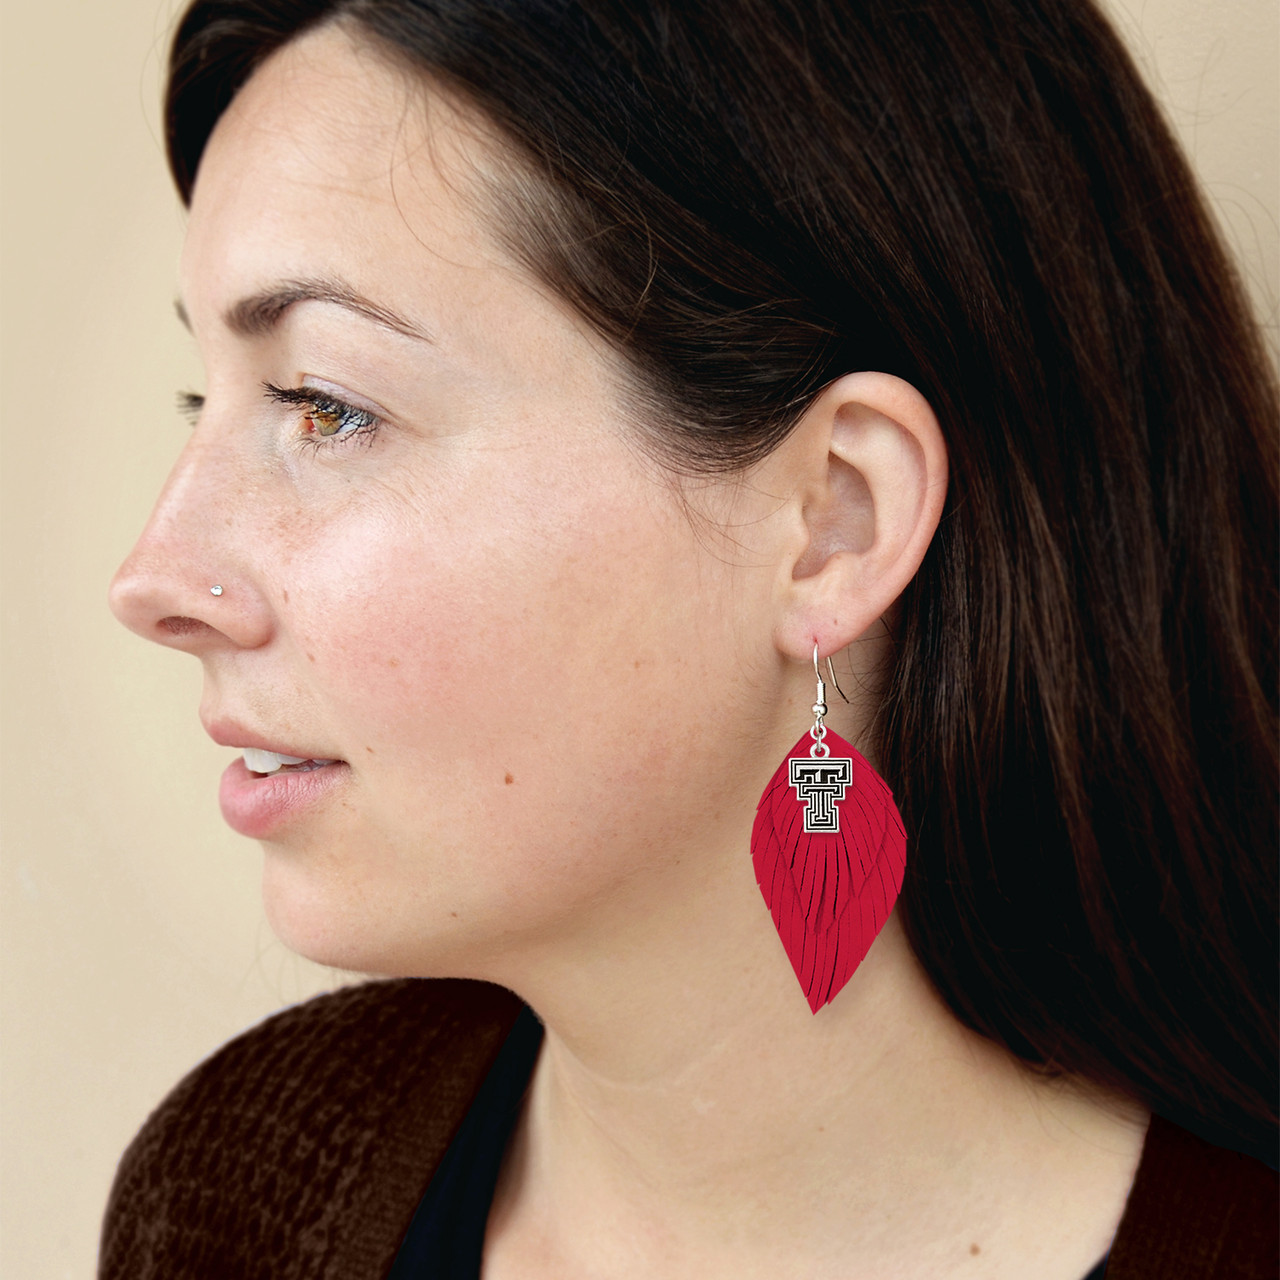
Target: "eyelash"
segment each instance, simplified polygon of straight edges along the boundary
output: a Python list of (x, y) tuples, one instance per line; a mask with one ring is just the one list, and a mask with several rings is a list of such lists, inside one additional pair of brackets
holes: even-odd
[(193, 427), (204, 405), (204, 396), (193, 392), (184, 390), (177, 393), (177, 406), (180, 413), (190, 421)]
[[(286, 405), (307, 408), (312, 412), (303, 414), (303, 421), (312, 423), (299, 442), (317, 448), (326, 447), (362, 436), (368, 445), (382, 424), (377, 416), (311, 387), (284, 388), (265, 381), (263, 385), (267, 398)], [(178, 393), (178, 408), (194, 424), (204, 406), (204, 396), (188, 391)], [(325, 435), (314, 429), (315, 420), (321, 418), (336, 422), (335, 430)]]
[[(311, 412), (303, 414), (303, 421), (310, 424), (300, 442), (318, 448), (361, 437), (370, 444), (381, 424), (377, 416), (311, 387), (283, 388), (266, 381), (263, 385), (268, 398), (287, 405), (309, 408)], [(315, 419), (328, 419), (335, 423), (334, 430), (324, 433), (315, 429)]]

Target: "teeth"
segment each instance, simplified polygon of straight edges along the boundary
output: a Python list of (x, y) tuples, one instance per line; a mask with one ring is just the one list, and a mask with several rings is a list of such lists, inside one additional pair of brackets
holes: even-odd
[(297, 758), (270, 751), (252, 748), (248, 748), (243, 751), (244, 764), (249, 771), (261, 774), (273, 773), (284, 766), (306, 763), (306, 758)]

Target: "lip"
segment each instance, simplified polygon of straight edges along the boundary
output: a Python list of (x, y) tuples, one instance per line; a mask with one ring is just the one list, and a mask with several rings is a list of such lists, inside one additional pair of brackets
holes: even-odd
[[(219, 789), (219, 803), (225, 822), (240, 834), (257, 839), (265, 839), (306, 815), (307, 811), (321, 803), (350, 777), (350, 768), (344, 761), (336, 761), (320, 768), (300, 772), (286, 771), (265, 776), (249, 772), (241, 758), (237, 758), (223, 772)], [(238, 741), (222, 745), (257, 745), (251, 742)]]
[(310, 750), (296, 744), (285, 745), (276, 740), (271, 740), (235, 722), (220, 720), (205, 724), (205, 730), (212, 740), (219, 745), (236, 749), (254, 748), (300, 759), (335, 759), (334, 755), (323, 750)]

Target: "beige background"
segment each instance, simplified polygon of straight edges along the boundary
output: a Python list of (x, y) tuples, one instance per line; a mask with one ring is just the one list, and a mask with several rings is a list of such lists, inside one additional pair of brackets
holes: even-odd
[[(192, 1064), (266, 1013), (347, 978), (291, 957), (269, 934), (258, 903), (258, 848), (223, 828), (216, 805), (216, 780), (230, 753), (207, 742), (196, 720), (198, 663), (136, 640), (113, 622), (103, 602), (110, 574), (131, 544), (187, 430), (173, 410), (175, 388), (201, 386), (200, 366), (171, 309), (183, 219), (164, 172), (157, 123), (159, 63), (176, 0), (1, 0), (3, 16), (3, 368), (0, 470), (3, 761), (0, 774), (0, 1276), (36, 1280), (92, 1275), (101, 1211), (118, 1155), (148, 1111)], [(1280, 6), (1273, 0), (1126, 0), (1122, 25), (1165, 100), (1211, 191), (1275, 341), (1280, 149), (1277, 145)]]

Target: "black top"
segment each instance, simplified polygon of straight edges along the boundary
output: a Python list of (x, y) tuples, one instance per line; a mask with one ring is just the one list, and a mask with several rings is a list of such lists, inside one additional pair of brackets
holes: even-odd
[(387, 1280), (479, 1280), (484, 1234), (502, 1157), (519, 1112), (543, 1036), (543, 1027), (527, 1006), (522, 1009), (458, 1131), (441, 1160), (417, 1208)]
[[(543, 1028), (528, 1007), (523, 1008), (456, 1135), (442, 1159), (414, 1215), (387, 1280), (479, 1280), (484, 1234), (503, 1154), (518, 1115), (543, 1036)], [(1082, 1280), (1103, 1280), (1107, 1263), (1105, 1256)]]

